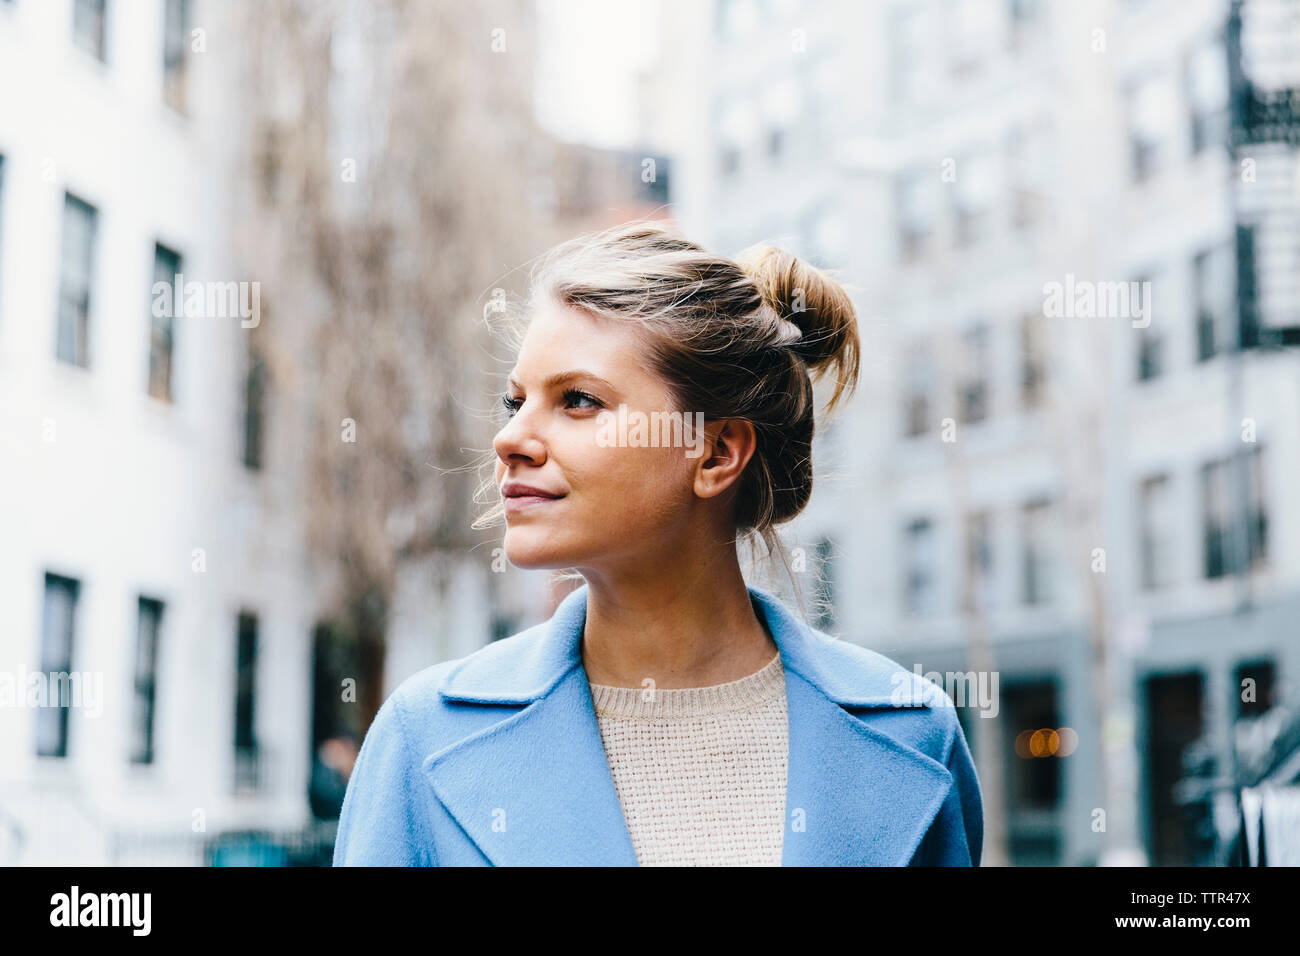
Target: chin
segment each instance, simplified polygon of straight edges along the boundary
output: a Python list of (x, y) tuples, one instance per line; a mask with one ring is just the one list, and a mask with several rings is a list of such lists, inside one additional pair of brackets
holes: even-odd
[(557, 547), (551, 535), (541, 528), (513, 528), (507, 530), (503, 544), (506, 558), (514, 566), (521, 569), (555, 569), (566, 568), (571, 565), (571, 559), (567, 552)]

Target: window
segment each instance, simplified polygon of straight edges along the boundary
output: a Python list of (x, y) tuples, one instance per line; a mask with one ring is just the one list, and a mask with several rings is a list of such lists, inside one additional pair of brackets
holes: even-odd
[(720, 151), (719, 156), (719, 170), (722, 176), (733, 176), (739, 171), (740, 165), (740, 150), (733, 146), (723, 146)]
[(258, 621), (256, 616), (246, 612), (240, 614), (238, 620), (236, 665), (235, 736), (235, 785), (237, 790), (256, 789), (259, 785), (259, 750), (255, 729), (256, 662)]
[(1236, 343), (1243, 349), (1256, 347), (1259, 343), (1262, 323), (1260, 313), (1260, 271), (1256, 259), (1256, 235), (1255, 226), (1238, 223), (1234, 235), (1237, 314), (1236, 319)]
[(251, 470), (262, 468), (268, 376), (268, 370), (260, 350), (250, 340), (244, 384), (243, 407), (243, 440), (242, 459), (245, 466)]
[(1186, 92), (1190, 106), (1191, 144), (1193, 154), (1198, 153), (1210, 146), (1223, 144), (1227, 140), (1229, 95), (1228, 74), (1225, 49), (1221, 41), (1214, 41), (1193, 50), (1187, 59), (1185, 67)]
[[(1150, 290), (1149, 293), (1138, 292), (1147, 295), (1146, 307), (1151, 321), (1144, 327), (1137, 327), (1137, 381), (1148, 381), (1159, 377), (1164, 372), (1164, 338), (1158, 330), (1154, 308), (1155, 281), (1149, 277), (1143, 276), (1132, 281), (1139, 290)], [(1135, 315), (1138, 310), (1137, 302), (1131, 302), (1129, 311)]]
[(1170, 572), (1173, 560), (1173, 537), (1176, 525), (1172, 497), (1172, 483), (1168, 475), (1152, 475), (1142, 480), (1139, 491), (1139, 515), (1142, 586), (1149, 591), (1166, 586), (1171, 580)]
[(1049, 604), (1055, 597), (1056, 571), (1052, 547), (1052, 503), (1045, 499), (1036, 499), (1025, 504), (1021, 511), (1022, 569), (1022, 597), (1024, 604), (1032, 606)]
[[(1201, 470), (1202, 508), (1204, 535), (1204, 569), (1206, 578), (1212, 579), (1233, 573), (1240, 564), (1234, 557), (1238, 547), (1233, 534), (1240, 508), (1233, 508), (1235, 497), (1232, 476), (1232, 459), (1225, 458), (1206, 463)], [(1252, 569), (1267, 558), (1268, 522), (1263, 483), (1261, 448), (1257, 446), (1241, 453), (1245, 470), (1245, 545), (1247, 564)]]
[(1148, 381), (1158, 377), (1163, 370), (1161, 337), (1148, 327), (1138, 329), (1138, 381)]
[(185, 112), (187, 103), (187, 69), (188, 65), (187, 46), (190, 29), (190, 0), (166, 0), (165, 11), (163, 55), (163, 100), (178, 112)]
[(934, 372), (928, 351), (924, 346), (916, 346), (910, 350), (907, 358), (904, 385), (905, 392), (903, 413), (904, 423), (904, 433), (906, 437), (913, 437), (924, 434), (930, 426), (930, 398), (934, 385)]
[(912, 614), (927, 614), (935, 609), (936, 588), (934, 531), (932, 522), (927, 518), (918, 518), (909, 522), (905, 529), (905, 558), (904, 607), (906, 612)]
[[(151, 307), (148, 395), (166, 401), (173, 400), (173, 383), (172, 378), (174, 343), (174, 319), (171, 313), (179, 310), (173, 309), (160, 317)], [(162, 282), (172, 286), (176, 276), (182, 273), (182, 260), (178, 253), (160, 244), (155, 245), (154, 283)]]
[(1210, 250), (1203, 251), (1195, 256), (1193, 266), (1197, 337), (1197, 361), (1207, 361), (1230, 344), (1234, 317), (1235, 291), (1235, 262), (1231, 246), (1225, 244)]
[(900, 180), (897, 191), (900, 255), (905, 260), (913, 260), (921, 257), (925, 252), (937, 218), (938, 178), (930, 173), (913, 172), (906, 175)]
[(154, 724), (158, 649), (160, 628), (164, 604), (160, 601), (140, 596), (138, 603), (138, 617), (134, 685), (134, 701), (131, 732), (131, 762), (151, 765), (154, 757)]
[[(68, 751), (68, 717), (72, 701), (64, 693), (71, 673), (80, 583), (76, 580), (48, 573), (45, 577), (44, 607), (41, 648), (41, 671), (50, 682), (51, 691), (58, 688), (59, 700), (56, 707), (52, 698), (47, 700), (48, 705), (39, 709), (36, 716), (37, 752), (39, 756), (66, 758)], [(56, 679), (48, 675), (63, 675)]]
[(967, 331), (962, 338), (962, 365), (958, 387), (958, 399), (960, 422), (973, 423), (985, 420), (989, 414), (989, 349), (990, 331), (987, 325), (981, 324)]
[(733, 99), (719, 105), (719, 169), (722, 176), (733, 176), (741, 170), (742, 157), (746, 151), (757, 147), (761, 140), (760, 121), (757, 107), (752, 102)]
[(766, 137), (766, 153), (769, 158), (776, 158), (780, 156), (784, 149), (785, 145), (785, 131), (777, 128), (773, 128), (768, 130)]
[(1145, 79), (1130, 88), (1128, 98), (1130, 142), (1133, 180), (1140, 183), (1149, 179), (1169, 161), (1173, 132), (1173, 124), (1178, 104), (1173, 86), (1168, 76), (1162, 74)]
[(1248, 452), (1244, 452), (1246, 471), (1247, 544), (1250, 566), (1253, 568), (1267, 559), (1268, 551), (1268, 521), (1264, 480), (1264, 473), (1261, 446), (1255, 445)]
[(106, 62), (106, 36), (107, 0), (74, 0), (73, 11), (73, 38), (75, 44), (101, 62)]
[(774, 159), (781, 157), (788, 147), (790, 140), (789, 132), (801, 116), (801, 106), (798, 88), (791, 82), (786, 80), (774, 84), (765, 92), (763, 100), (763, 122), (766, 128), (765, 137), (766, 152), (768, 157)]
[(991, 606), (993, 580), (992, 517), (989, 512), (983, 511), (968, 515), (966, 522), (965, 574), (967, 595), (971, 610), (982, 610)]
[(1027, 410), (1040, 407), (1043, 403), (1046, 374), (1046, 338), (1045, 319), (1042, 315), (1028, 314), (1022, 317), (1020, 331), (1020, 395), (1022, 407)]
[(955, 236), (958, 246), (968, 246), (975, 244), (987, 235), (998, 200), (999, 184), (999, 159), (990, 151), (973, 154), (957, 164), (953, 195), (955, 204)]
[(1231, 525), (1231, 503), (1230, 471), (1226, 459), (1205, 464), (1201, 472), (1203, 520), (1204, 524), (1204, 554), (1205, 576), (1212, 579), (1225, 575), (1229, 570), (1231, 542), (1229, 538)]
[(92, 302), (92, 291), (97, 223), (97, 212), (93, 207), (70, 194), (65, 194), (61, 255), (61, 271), (56, 353), (59, 360), (85, 368), (89, 366), (89, 324)]

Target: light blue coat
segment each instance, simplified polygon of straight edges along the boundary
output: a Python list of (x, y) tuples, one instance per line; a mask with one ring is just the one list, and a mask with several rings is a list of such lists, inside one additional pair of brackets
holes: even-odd
[[(456, 660), (434, 665), (406, 679), (385, 702), (366, 736), (345, 793), (334, 856), (334, 865), (638, 865), (597, 725), (580, 649), (588, 590), (585, 585), (565, 598), (550, 620)], [(979, 865), (983, 834), (982, 797), (971, 757), (950, 697), (886, 657), (804, 626), (774, 595), (751, 587), (751, 600), (778, 645), (785, 671), (790, 745), (783, 865)]]

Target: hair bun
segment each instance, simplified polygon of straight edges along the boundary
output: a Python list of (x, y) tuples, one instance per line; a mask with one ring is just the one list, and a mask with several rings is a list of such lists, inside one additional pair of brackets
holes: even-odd
[(855, 308), (846, 290), (826, 272), (771, 244), (760, 244), (746, 249), (737, 257), (737, 264), (755, 284), (764, 302), (779, 318), (794, 324), (802, 334), (788, 341), (788, 347), (821, 377), (834, 364), (836, 372), (835, 386), (827, 405), (829, 411), (855, 387), (859, 372), (860, 345)]

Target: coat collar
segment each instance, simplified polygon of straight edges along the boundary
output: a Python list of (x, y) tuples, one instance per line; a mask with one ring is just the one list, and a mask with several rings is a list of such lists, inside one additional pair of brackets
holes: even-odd
[[(550, 620), (471, 654), (450, 672), (439, 692), (445, 700), (484, 705), (527, 705), (502, 720), (428, 756), (422, 767), (436, 795), (490, 862), (502, 865), (637, 865), (608, 764), (580, 655), (588, 589), (584, 585), (563, 600)], [(900, 680), (912, 690), (912, 706), (929, 706), (914, 676), (879, 654), (821, 634), (801, 622), (772, 594), (750, 587), (751, 600), (778, 647), (785, 668), (790, 749), (783, 865), (907, 865), (952, 787), (952, 775), (939, 763), (843, 709), (897, 708)]]

